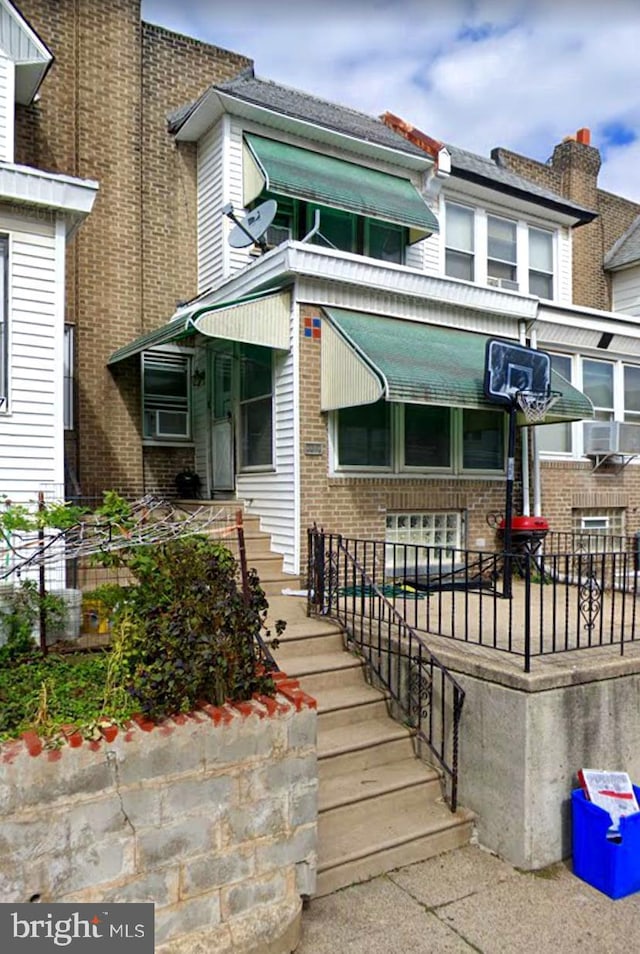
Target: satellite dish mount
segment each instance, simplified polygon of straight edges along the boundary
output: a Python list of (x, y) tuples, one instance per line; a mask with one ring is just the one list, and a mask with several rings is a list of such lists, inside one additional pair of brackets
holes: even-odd
[(274, 219), (277, 212), (277, 201), (270, 199), (265, 201), (252, 210), (246, 213), (243, 220), (239, 220), (234, 212), (232, 203), (228, 203), (222, 210), (222, 213), (232, 220), (235, 225), (229, 236), (229, 244), (235, 248), (243, 248), (256, 243), (263, 254), (268, 250), (264, 235)]

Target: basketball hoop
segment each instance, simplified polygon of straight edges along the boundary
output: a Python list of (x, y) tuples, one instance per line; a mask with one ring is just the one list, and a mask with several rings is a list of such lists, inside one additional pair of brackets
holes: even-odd
[(527, 424), (537, 424), (543, 421), (547, 413), (550, 409), (559, 399), (562, 395), (562, 392), (556, 391), (548, 391), (542, 392), (527, 390), (516, 391), (515, 398), (516, 402), (524, 417)]

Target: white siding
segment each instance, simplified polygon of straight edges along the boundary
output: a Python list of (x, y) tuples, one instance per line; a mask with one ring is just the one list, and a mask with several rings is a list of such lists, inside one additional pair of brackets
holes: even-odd
[(612, 310), (633, 316), (640, 316), (640, 263), (632, 267), (618, 271), (612, 273)]
[(53, 222), (0, 214), (0, 233), (9, 235), (9, 403), (0, 412), (0, 493), (5, 493), (13, 499), (33, 500), (43, 484), (63, 485), (63, 396), (62, 363), (64, 308), (64, 229)]
[(572, 304), (572, 239), (570, 230), (567, 228), (558, 229), (557, 254), (557, 264), (556, 299), (559, 303), (566, 304)]
[(13, 162), (14, 156), (14, 100), (15, 92), (14, 88), (15, 74), (14, 63), (0, 52), (0, 161)]
[(223, 124), (221, 123), (207, 132), (198, 145), (197, 205), (198, 227), (198, 292), (219, 284), (224, 276), (224, 258), (222, 250), (224, 227), (222, 209), (225, 203), (224, 192), (223, 147)]
[[(295, 466), (298, 437), (296, 431), (295, 411), (296, 405), (294, 393), (296, 375), (297, 349), (292, 339), (291, 349), (287, 354), (277, 353), (274, 360), (275, 368), (275, 474), (238, 475), (236, 483), (238, 496), (248, 502), (247, 512), (261, 515), (261, 529), (271, 535), (273, 551), (283, 554), (285, 572), (299, 573), (299, 555), (297, 551), (298, 525), (298, 499)], [(297, 319), (293, 324), (297, 329)]]

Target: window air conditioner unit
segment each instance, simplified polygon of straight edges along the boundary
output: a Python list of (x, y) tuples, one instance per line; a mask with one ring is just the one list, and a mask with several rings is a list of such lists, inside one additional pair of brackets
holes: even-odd
[(489, 276), (488, 279), (488, 285), (508, 290), (519, 291), (519, 283), (515, 281), (497, 277)]
[(584, 423), (584, 451), (586, 456), (599, 456), (615, 454), (627, 456), (632, 456), (640, 454), (640, 424), (612, 421), (607, 422), (593, 421)]

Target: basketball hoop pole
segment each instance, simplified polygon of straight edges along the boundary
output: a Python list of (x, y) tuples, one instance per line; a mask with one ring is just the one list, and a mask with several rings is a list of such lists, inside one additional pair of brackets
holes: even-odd
[(503, 579), (503, 594), (504, 598), (510, 599), (512, 595), (512, 529), (513, 497), (515, 462), (515, 444), (517, 405), (514, 397), (509, 407), (508, 439), (507, 456), (507, 473), (505, 503), (505, 522), (503, 538), (504, 547), (503, 562), (504, 566)]

